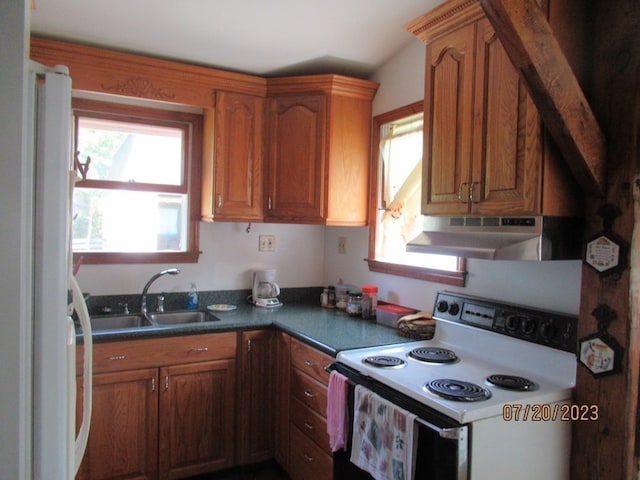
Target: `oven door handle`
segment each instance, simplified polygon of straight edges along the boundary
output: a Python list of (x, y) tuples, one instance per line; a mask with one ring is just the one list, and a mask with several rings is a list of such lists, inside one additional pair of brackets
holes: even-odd
[(442, 428), (435, 425), (422, 419), (418, 418), (415, 421), (421, 424), (433, 431), (437, 432), (441, 438), (455, 440), (463, 440), (466, 436), (467, 428), (466, 426)]

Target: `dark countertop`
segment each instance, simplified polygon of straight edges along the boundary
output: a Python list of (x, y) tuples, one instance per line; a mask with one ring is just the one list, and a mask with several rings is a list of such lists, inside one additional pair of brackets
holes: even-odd
[(339, 351), (348, 349), (372, 346), (407, 342), (411, 340), (399, 335), (395, 329), (378, 324), (374, 321), (350, 317), (343, 312), (333, 309), (325, 309), (319, 306), (302, 304), (286, 304), (276, 308), (265, 308), (255, 307), (249, 304), (242, 304), (235, 310), (227, 312), (212, 312), (221, 320), (217, 321), (174, 326), (132, 328), (119, 330), (96, 331), (92, 334), (94, 343), (125, 340), (208, 333), (236, 330), (246, 330), (266, 328), (273, 326), (307, 343), (332, 356), (336, 356)]

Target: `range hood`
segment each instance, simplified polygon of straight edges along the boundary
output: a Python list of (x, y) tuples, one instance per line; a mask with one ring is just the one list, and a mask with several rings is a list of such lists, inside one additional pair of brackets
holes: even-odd
[(407, 244), (407, 252), (442, 254), (471, 258), (503, 260), (555, 260), (580, 259), (582, 255), (582, 244), (584, 228), (584, 219), (576, 217), (523, 216), (508, 217), (504, 216), (448, 216), (444, 217), (424, 216), (422, 233)]

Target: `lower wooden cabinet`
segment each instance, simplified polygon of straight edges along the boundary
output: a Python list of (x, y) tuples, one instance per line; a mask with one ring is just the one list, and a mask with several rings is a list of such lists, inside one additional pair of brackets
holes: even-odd
[[(92, 422), (87, 450), (76, 478), (80, 480), (176, 479), (232, 466), (234, 461), (236, 360), (236, 333), (223, 333), (106, 343), (94, 345), (93, 406)], [(82, 355), (78, 355), (78, 367), (81, 372)]]
[(294, 338), (279, 333), (278, 346), (278, 358), (279, 362), (278, 366), (279, 378), (286, 377), (286, 381), (281, 381), (277, 388), (279, 394), (278, 401), (277, 437), (276, 442), (278, 448), (276, 457), (287, 471), (293, 480), (331, 480), (333, 476), (333, 461), (327, 431), (326, 414), (328, 374), (324, 368), (334, 362), (333, 358)]
[(240, 465), (255, 463), (268, 460), (274, 458), (274, 427), (275, 415), (274, 406), (276, 393), (274, 389), (275, 365), (275, 334), (273, 330), (257, 330), (239, 332), (238, 357), (238, 395), (236, 447), (236, 463)]
[(156, 385), (158, 373), (157, 369), (142, 369), (121, 372), (93, 374), (93, 412), (89, 441), (86, 453), (77, 478), (96, 480), (120, 478), (155, 479), (158, 471), (157, 452), (158, 400)]
[(228, 359), (208, 362), (172, 366), (160, 369), (159, 442), (159, 464), (160, 478), (181, 478), (230, 467), (234, 464), (234, 416), (235, 360)]

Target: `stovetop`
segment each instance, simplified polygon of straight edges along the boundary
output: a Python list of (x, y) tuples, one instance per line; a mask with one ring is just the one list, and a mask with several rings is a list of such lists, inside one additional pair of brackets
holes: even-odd
[[(506, 305), (468, 297), (454, 296), (443, 291), (438, 295), (434, 317), (437, 321), (435, 337), (431, 340), (342, 351), (337, 356), (338, 361), (460, 422), (466, 423), (489, 417), (502, 415), (504, 406), (511, 403), (516, 409), (520, 405), (540, 406), (570, 399), (575, 381), (576, 362), (574, 353), (569, 351), (576, 319), (547, 312), (521, 311), (509, 305), (509, 315), (520, 315), (520, 325), (524, 320), (537, 322), (535, 340), (524, 338), (523, 332), (503, 332)], [(454, 388), (466, 388), (466, 382), (488, 392), (488, 398), (469, 401), (452, 400), (433, 393), (426, 387), (430, 382), (443, 379), (454, 381)], [(446, 363), (426, 363), (413, 359), (409, 352), (420, 347), (441, 349), (455, 353), (455, 359)], [(521, 377), (533, 383), (534, 387), (521, 391), (504, 389), (488, 382), (487, 377), (497, 374)], [(382, 356), (404, 360), (404, 365), (381, 368), (363, 361), (370, 356)], [(565, 340), (556, 335), (552, 340), (547, 334), (547, 340), (539, 338), (540, 326), (549, 322), (554, 325), (554, 333), (570, 331)], [(481, 307), (481, 327), (459, 319), (465, 313), (475, 312)], [(448, 305), (459, 302), (459, 310), (453, 314), (447, 309), (446, 315), (438, 315), (437, 309), (446, 300)], [(493, 328), (497, 317), (499, 330)]]

